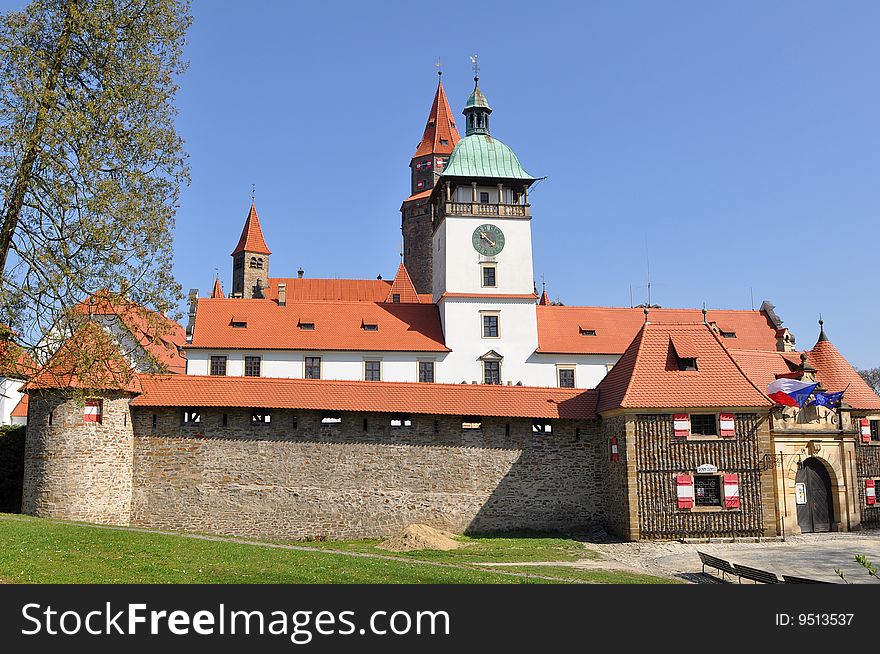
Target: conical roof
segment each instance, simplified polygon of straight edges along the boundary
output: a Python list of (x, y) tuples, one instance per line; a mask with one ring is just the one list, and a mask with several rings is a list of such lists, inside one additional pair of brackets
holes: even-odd
[(241, 234), (239, 242), (232, 254), (233, 256), (241, 252), (249, 252), (270, 255), (271, 253), (264, 239), (256, 209), (254, 203), (252, 203)]
[(461, 138), (456, 126), (453, 114), (441, 82), (438, 83), (434, 99), (421, 141), (413, 157), (414, 158), (435, 154), (449, 155)]

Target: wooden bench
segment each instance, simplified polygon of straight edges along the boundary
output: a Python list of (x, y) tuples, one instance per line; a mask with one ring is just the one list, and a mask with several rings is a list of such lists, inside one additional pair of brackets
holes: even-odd
[(733, 566), (727, 561), (703, 552), (697, 551), (698, 554), (702, 563), (702, 572), (706, 574), (706, 567), (717, 569), (721, 572), (722, 580), (724, 580), (724, 574), (738, 575)]
[(833, 582), (824, 581), (813, 579), (795, 576), (787, 575), (782, 575), (784, 582), (788, 584), (832, 584)]
[(740, 578), (740, 584), (743, 578), (749, 579), (753, 581), (768, 584), (776, 584), (780, 582), (776, 575), (773, 573), (750, 567), (738, 564), (734, 564), (735, 572)]

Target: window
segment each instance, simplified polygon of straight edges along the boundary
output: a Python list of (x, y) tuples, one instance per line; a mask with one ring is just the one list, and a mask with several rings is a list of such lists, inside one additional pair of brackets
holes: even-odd
[(720, 335), (724, 338), (733, 339), (731, 338), (736, 338), (736, 333), (735, 331), (731, 331), (719, 330)]
[(298, 416), (294, 414), (291, 418), (291, 427), (294, 431), (298, 429)]
[(484, 384), (501, 384), (500, 373), (500, 362), (496, 361), (483, 361), (484, 369)]
[(250, 377), (257, 377), (261, 376), (261, 357), (257, 356), (245, 356), (245, 364), (244, 375)]
[(536, 434), (548, 434), (552, 433), (552, 424), (548, 421), (534, 421), (532, 427), (532, 432)]
[(222, 426), (226, 427), (227, 425), (228, 427), (228, 414), (223, 412), (222, 417)]
[(496, 314), (482, 315), (483, 327), (483, 338), (499, 338), (499, 316)]
[(381, 381), (381, 361), (364, 361), (364, 381)]
[(305, 357), (305, 379), (321, 379), (321, 357)]
[(432, 168), (432, 164), (431, 160), (428, 160), (424, 162), (424, 167), (428, 169), (430, 169)]
[(417, 185), (417, 189), (423, 189), (425, 185), (425, 184), (424, 180), (418, 180)]
[[(442, 145), (447, 146), (450, 144), (449, 143), (448, 139), (440, 139), (441, 146)], [(438, 159), (438, 165), (445, 164), (445, 160), (440, 159), (439, 161)]]
[(596, 330), (587, 328), (580, 327), (579, 330), (580, 335), (585, 336), (596, 336)]
[(225, 376), (227, 373), (227, 356), (210, 356), (210, 375), (215, 376)]
[(462, 429), (467, 430), (476, 430), (481, 429), (482, 424), (480, 417), (469, 416), (462, 419)]
[(497, 287), (496, 278), (496, 266), (484, 265), (482, 268), (482, 287)]
[(49, 412), (48, 417), (48, 425), (51, 426), (53, 425), (53, 412)]
[(713, 414), (690, 414), (691, 434), (696, 435), (717, 435), (716, 416)]
[(201, 419), (200, 409), (192, 408), (188, 408), (183, 411), (182, 420), (182, 424), (186, 425), (189, 424), (196, 424), (200, 423)]
[(396, 294), (396, 293), (392, 295), (392, 302), (395, 303), (400, 303), (400, 294)]
[(84, 405), (83, 414), (83, 421), (87, 423), (102, 423), (103, 401), (101, 400), (94, 400), (86, 400)]
[(362, 327), (364, 331), (375, 332), (379, 330), (379, 328), (378, 324), (374, 323), (364, 323), (363, 322)]
[(390, 420), (390, 426), (393, 428), (408, 428), (412, 426), (412, 422), (410, 416), (400, 415), (395, 415)]
[(257, 258), (255, 257), (251, 257), (250, 261), (249, 266), (252, 270), (257, 268)]
[(231, 323), (231, 326), (238, 329), (247, 327), (247, 322), (243, 320), (239, 320), (234, 318), (233, 319)]
[(870, 425), (871, 441), (880, 441), (880, 420), (870, 420)]
[(315, 322), (299, 322), (297, 327), (301, 330), (310, 331), (315, 331)]
[(156, 429), (157, 425), (158, 418), (157, 414), (153, 413), (152, 416), (152, 427)]
[(718, 475), (695, 475), (694, 480), (694, 484), (695, 506), (708, 506), (717, 507), (722, 506), (721, 501), (721, 477)]
[(690, 357), (678, 357), (678, 369), (681, 371), (698, 371), (696, 358)]
[(487, 204), (489, 203), (489, 193), (487, 192), (480, 192), (479, 195), (479, 199), (480, 203)]
[(263, 409), (253, 409), (252, 416), (251, 420), (252, 424), (269, 424), (271, 421), (271, 416), (270, 411)]
[(575, 368), (558, 368), (558, 384), (560, 388), (575, 388)]
[(322, 418), (321, 423), (325, 425), (332, 424), (340, 424), (342, 421), (341, 414), (337, 412), (328, 412), (323, 414)]
[(418, 361), (418, 381), (432, 383), (435, 381), (435, 361)]

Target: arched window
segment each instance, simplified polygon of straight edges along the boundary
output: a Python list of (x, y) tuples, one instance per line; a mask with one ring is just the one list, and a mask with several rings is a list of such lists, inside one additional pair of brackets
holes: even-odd
[(254, 269), (258, 267), (257, 262), (257, 258), (255, 257), (251, 257), (249, 265), (251, 269)]
[(262, 258), (258, 258), (257, 261), (257, 268), (259, 269), (263, 269), (263, 260)]

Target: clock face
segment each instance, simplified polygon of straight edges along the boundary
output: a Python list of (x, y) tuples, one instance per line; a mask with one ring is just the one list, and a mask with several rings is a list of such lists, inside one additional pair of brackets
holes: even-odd
[(490, 224), (484, 224), (476, 228), (472, 237), (472, 242), (475, 249), (481, 254), (488, 256), (494, 256), (501, 252), (505, 244), (505, 238), (501, 229), (494, 225)]

